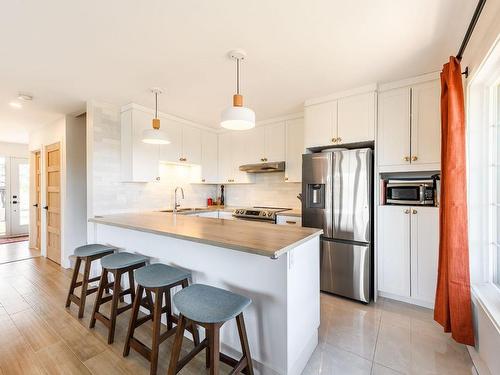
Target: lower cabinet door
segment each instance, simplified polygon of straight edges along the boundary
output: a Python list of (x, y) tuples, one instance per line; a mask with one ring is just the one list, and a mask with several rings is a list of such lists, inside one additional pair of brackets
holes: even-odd
[(400, 206), (392, 206), (388, 205), (378, 207), (378, 244), (377, 248), (378, 258), (378, 290), (384, 292), (404, 297), (410, 297), (410, 279), (411, 275), (410, 258), (410, 207)]
[(430, 304), (434, 304), (437, 279), (437, 275), (439, 251), (439, 209), (435, 207), (411, 207), (411, 297)]
[(364, 302), (370, 302), (371, 281), (372, 279), (371, 270), (371, 249), (370, 245), (363, 246), (330, 240), (321, 240), (320, 270), (320, 290), (333, 293)]

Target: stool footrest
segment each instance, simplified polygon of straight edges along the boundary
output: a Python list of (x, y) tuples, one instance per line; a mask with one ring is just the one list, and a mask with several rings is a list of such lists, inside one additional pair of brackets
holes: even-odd
[(140, 354), (149, 361), (151, 361), (151, 349), (141, 342), (133, 337), (131, 337), (130, 340), (129, 345)]

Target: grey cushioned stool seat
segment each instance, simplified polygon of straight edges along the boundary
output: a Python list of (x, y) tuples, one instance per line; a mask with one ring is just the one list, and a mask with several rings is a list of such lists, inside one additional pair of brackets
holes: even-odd
[(180, 313), (192, 321), (203, 323), (218, 323), (227, 321), (232, 319), (239, 315), (247, 306), (251, 304), (251, 299), (222, 289), (202, 284), (193, 284), (177, 293), (173, 298), (175, 306), (179, 309)]
[(80, 257), (87, 257), (99, 254), (106, 252), (109, 252), (110, 250), (114, 250), (117, 248), (115, 247), (106, 245), (98, 244), (88, 244), (76, 248), (74, 251), (74, 255)]
[(186, 271), (160, 263), (156, 263), (139, 269), (135, 271), (135, 278), (137, 283), (142, 286), (148, 288), (155, 288), (164, 287), (178, 282), (187, 279), (192, 275)]
[(106, 269), (110, 269), (110, 270), (123, 268), (147, 261), (148, 259), (147, 257), (137, 254), (130, 253), (126, 252), (122, 252), (118, 253), (111, 254), (106, 256), (101, 259), (101, 266)]

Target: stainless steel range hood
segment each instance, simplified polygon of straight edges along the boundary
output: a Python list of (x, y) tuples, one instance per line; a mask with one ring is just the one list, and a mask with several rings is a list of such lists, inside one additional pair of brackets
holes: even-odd
[(281, 172), (285, 172), (285, 161), (279, 162), (269, 162), (254, 164), (249, 164), (240, 166), (238, 170), (250, 173), (260, 173)]

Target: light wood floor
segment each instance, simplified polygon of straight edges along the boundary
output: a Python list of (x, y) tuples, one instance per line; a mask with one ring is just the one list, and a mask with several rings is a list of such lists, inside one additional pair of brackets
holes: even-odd
[(28, 241), (24, 241), (20, 242), (4, 244), (0, 244), (0, 264), (40, 256), (40, 252), (38, 250), (30, 249)]
[[(130, 311), (119, 316), (114, 345), (106, 345), (107, 330), (98, 321), (94, 330), (87, 328), (95, 295), (89, 296), (83, 320), (76, 319), (76, 308), (65, 309), (64, 305), (71, 272), (42, 257), (0, 265), (0, 375), (21, 374), (149, 374), (149, 362), (132, 350), (129, 357), (122, 358), (123, 345)], [(331, 295), (321, 294), (321, 314), (320, 341), (303, 374), (308, 375), (340, 374), (351, 375), (411, 374), (468, 375), (474, 373), (473, 365), (465, 347), (453, 341), (432, 318), (433, 311), (385, 299), (367, 306)], [(180, 374), (191, 375), (207, 374), (204, 366), (204, 354), (200, 353)], [(173, 338), (169, 338), (161, 346), (158, 374), (166, 374)], [(139, 338), (149, 344), (151, 323), (146, 323), (137, 330)], [(192, 347), (192, 342), (184, 339), (184, 353)], [(230, 369), (222, 364), (221, 374), (227, 374)]]

